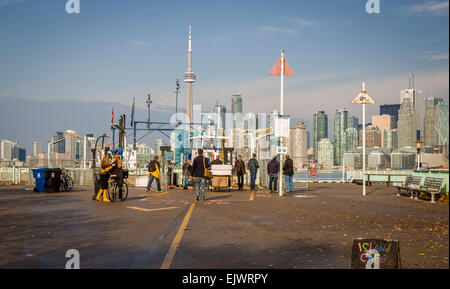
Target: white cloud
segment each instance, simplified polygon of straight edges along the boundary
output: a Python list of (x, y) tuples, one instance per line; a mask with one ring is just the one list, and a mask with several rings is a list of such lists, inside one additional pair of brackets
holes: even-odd
[(427, 0), (427, 1), (407, 7), (407, 12), (417, 14), (421, 16), (448, 16), (449, 12), (449, 2), (445, 1)]
[(19, 3), (25, 1), (23, 0), (0, 0), (0, 7), (1, 7), (7, 6)]
[(429, 59), (430, 60), (434, 61), (437, 60), (449, 60), (449, 53), (445, 53), (443, 54), (435, 55), (431, 55)]
[(260, 26), (259, 29), (264, 32), (275, 33), (292, 34), (297, 34), (297, 31), (294, 29), (286, 27), (265, 26)]
[(137, 49), (141, 49), (151, 46), (151, 44), (142, 40), (136, 40), (131, 43), (133, 47), (133, 48)]
[(320, 22), (308, 20), (307, 19), (291, 18), (290, 20), (293, 24), (303, 28), (309, 28), (316, 27), (319, 23)]
[(260, 30), (264, 32), (274, 33), (293, 34), (298, 34), (299, 30), (305, 28), (310, 28), (317, 27), (318, 23), (320, 22), (299, 18), (287, 18), (287, 21), (288, 25), (284, 26), (264, 25), (259, 27), (259, 31)]
[(449, 60), (449, 53), (446, 53), (438, 54), (435, 52), (428, 51), (424, 51), (416, 55), (415, 58), (417, 59), (429, 61), (436, 61)]

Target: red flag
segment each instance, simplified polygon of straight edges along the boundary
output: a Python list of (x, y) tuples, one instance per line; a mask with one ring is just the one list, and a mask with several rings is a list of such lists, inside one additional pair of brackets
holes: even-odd
[[(281, 76), (281, 55), (280, 57), (270, 72), (269, 75), (277, 76)], [(284, 69), (285, 71), (284, 76), (295, 76), (295, 75), (288, 64), (285, 58), (284, 61)]]
[(114, 108), (113, 106), (112, 111), (111, 124), (111, 128), (109, 129), (113, 130), (114, 116)]

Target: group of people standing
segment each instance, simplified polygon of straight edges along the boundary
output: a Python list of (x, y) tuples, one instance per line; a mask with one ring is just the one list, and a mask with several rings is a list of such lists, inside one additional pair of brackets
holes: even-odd
[[(238, 183), (238, 188), (239, 190), (243, 190), (244, 178), (245, 173), (246, 175), (246, 167), (241, 155), (239, 155), (238, 158), (235, 163), (234, 171), (237, 177)], [(251, 159), (249, 160), (248, 164), (248, 168), (250, 172), (250, 190), (254, 190), (256, 186), (255, 184), (256, 180), (257, 171), (259, 168), (259, 164), (257, 160), (256, 159), (256, 154), (253, 154)]]
[[(199, 148), (197, 157), (193, 161), (191, 166), (190, 158), (186, 160), (182, 167), (183, 173), (183, 187), (186, 191), (191, 180), (195, 189), (197, 201), (205, 201), (205, 189), (209, 180), (207, 177), (206, 171), (210, 169), (212, 164), (223, 164), (219, 157), (211, 163), (203, 155), (203, 150)], [(111, 158), (108, 153), (103, 158), (101, 163), (100, 184), (100, 189), (95, 198), (97, 201), (110, 202), (107, 193), (109, 180), (111, 176), (115, 178), (119, 181), (123, 181), (122, 172), (122, 162), (120, 156), (116, 155)], [(151, 186), (154, 181), (156, 181), (157, 191), (161, 193), (161, 186), (160, 175), (161, 177), (160, 165), (158, 156), (154, 156), (154, 159), (148, 164), (149, 180), (147, 186), (147, 192), (150, 192)], [(267, 171), (269, 178), (269, 189), (271, 193), (277, 190), (278, 177), (280, 170), (280, 164), (277, 159), (277, 155), (267, 164)], [(282, 170), (285, 176), (286, 192), (294, 192), (293, 178), (294, 172), (293, 162), (287, 154)], [(246, 165), (240, 154), (235, 163), (233, 173), (237, 176), (238, 190), (243, 191), (244, 177), (246, 173)], [(248, 162), (247, 167), (250, 173), (250, 189), (254, 191), (256, 187), (255, 183), (259, 164), (256, 158), (256, 154), (253, 154), (251, 159)]]
[[(277, 156), (274, 156), (267, 166), (267, 170), (269, 178), (269, 189), (271, 193), (277, 191), (278, 176), (280, 171), (280, 164), (277, 159)], [(285, 176), (286, 192), (294, 192), (294, 187), (293, 179), (294, 171), (293, 161), (288, 154), (286, 155), (284, 164), (282, 169)]]
[[(209, 182), (206, 171), (210, 169), (212, 164), (223, 164), (219, 157), (211, 163), (208, 160), (203, 154), (203, 150), (199, 148), (198, 154), (191, 163), (190, 159), (186, 159), (182, 167), (183, 175), (182, 181), (183, 189), (187, 190), (189, 182), (190, 180), (195, 188), (196, 198), (197, 201), (205, 201), (205, 190)], [(270, 192), (278, 191), (277, 190), (278, 175), (280, 170), (280, 164), (278, 161), (276, 156), (267, 164), (267, 170), (269, 178), (269, 188)], [(155, 156), (153, 161), (148, 164), (149, 180), (147, 187), (147, 192), (150, 192), (151, 184), (156, 181), (158, 191), (161, 192), (160, 173), (160, 165), (158, 161), (158, 156)], [(294, 188), (293, 180), (294, 170), (292, 159), (287, 155), (283, 166), (283, 170), (285, 177), (286, 191), (293, 192)], [(244, 183), (244, 176), (246, 173), (246, 165), (240, 154), (234, 165), (233, 173), (237, 176), (238, 190), (242, 191)], [(255, 191), (256, 185), (256, 180), (257, 172), (259, 168), (259, 164), (256, 158), (256, 154), (253, 154), (251, 159), (248, 162), (247, 167), (250, 173), (250, 189)]]

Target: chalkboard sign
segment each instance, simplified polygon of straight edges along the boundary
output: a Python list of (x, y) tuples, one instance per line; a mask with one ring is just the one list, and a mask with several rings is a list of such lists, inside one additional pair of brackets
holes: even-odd
[(353, 241), (352, 249), (351, 264), (351, 269), (400, 269), (401, 264), (400, 259), (400, 249), (398, 240), (386, 239), (370, 239), (358, 238)]

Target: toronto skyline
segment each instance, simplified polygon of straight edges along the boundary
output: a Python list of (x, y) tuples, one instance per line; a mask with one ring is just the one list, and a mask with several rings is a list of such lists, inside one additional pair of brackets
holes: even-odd
[[(279, 81), (268, 75), (282, 48), (286, 50), (286, 57), (296, 76), (286, 80), (285, 110), (291, 117), (305, 122), (312, 130), (312, 113), (321, 110), (333, 116), (335, 109), (344, 108), (361, 119), (360, 108), (349, 105), (362, 81), (366, 81), (368, 89), (379, 105), (368, 107), (368, 117), (377, 114), (381, 104), (399, 103), (399, 91), (408, 87), (408, 74), (415, 73), (416, 87), (422, 91), (424, 97), (433, 95), (448, 100), (448, 1), (382, 1), (380, 14), (367, 14), (364, 1), (346, 1), (337, 5), (332, 1), (286, 1), (281, 5), (272, 1), (197, 1), (188, 4), (181, 1), (134, 1), (132, 5), (125, 1), (82, 1), (80, 14), (66, 14), (63, 2), (27, 0), (18, 1), (4, 0), (0, 3), (0, 97), (3, 104), (0, 109), (2, 137), (17, 140), (30, 151), (32, 141), (41, 139), (40, 134), (48, 135), (58, 130), (73, 129), (84, 134), (90, 133), (101, 134), (107, 129), (111, 109), (113, 105), (117, 114), (130, 113), (132, 98), (136, 97), (137, 115), (145, 119), (146, 97), (149, 92), (152, 97), (154, 118), (173, 112), (175, 107), (175, 80), (183, 78), (187, 65), (187, 31), (190, 24), (194, 32), (193, 59), (197, 80), (194, 86), (194, 104), (201, 104), (204, 110), (211, 111), (216, 103), (230, 107), (232, 94), (238, 91), (243, 95), (243, 112), (270, 112), (278, 107)], [(22, 110), (27, 111), (17, 122), (29, 123), (38, 117), (34, 108), (48, 109), (49, 119), (58, 118), (58, 123), (46, 131), (39, 132), (37, 127), (30, 131), (9, 124)], [(180, 112), (186, 109), (187, 85), (182, 80), (178, 105)]]

